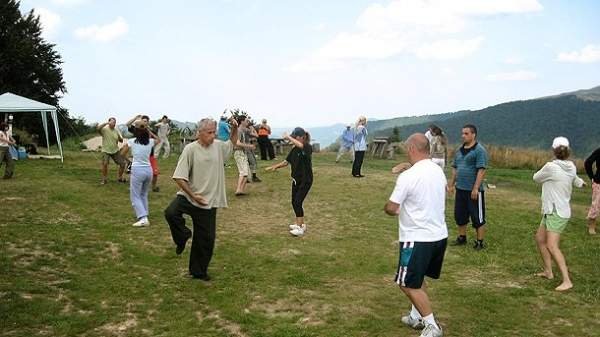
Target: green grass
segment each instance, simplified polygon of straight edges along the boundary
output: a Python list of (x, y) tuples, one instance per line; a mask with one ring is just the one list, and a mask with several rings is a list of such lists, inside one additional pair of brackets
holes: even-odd
[[(392, 282), (397, 260), (397, 219), (384, 215), (382, 208), (392, 190), (396, 178), (390, 172), (393, 161), (366, 159), (364, 180), (350, 177), (350, 163), (333, 164), (333, 154), (317, 154), (314, 158), (315, 182), (305, 205), (309, 230), (304, 238), (291, 238), (286, 227), (292, 221), (289, 170), (283, 169), (275, 173), (258, 173), (264, 182), (249, 185), (249, 197), (233, 198), (236, 168), (226, 168), (230, 208), (218, 211), (216, 251), (209, 271), (214, 280), (207, 284), (187, 278), (188, 247), (181, 257), (175, 256), (174, 247), (162, 213), (177, 191), (170, 179), (177, 157), (161, 160), (160, 192), (150, 194), (150, 228), (131, 228), (134, 219), (127, 186), (115, 182), (115, 166), (111, 164), (109, 185), (99, 186), (99, 154), (67, 152), (64, 166), (55, 160), (30, 160), (17, 162), (15, 179), (0, 183), (0, 336), (418, 336), (418, 332), (403, 327), (399, 320), (410, 304)], [(531, 179), (531, 170), (489, 169), (487, 180), (498, 188), (487, 192), (488, 249), (477, 253), (469, 247), (448, 247), (441, 280), (427, 282), (436, 315), (448, 336), (591, 336), (600, 332), (600, 283), (597, 265), (600, 254), (600, 239), (585, 235), (585, 211), (590, 198), (590, 189), (574, 191), (573, 217), (563, 237), (562, 248), (570, 267), (575, 287), (565, 294), (553, 291), (559, 280), (547, 281), (530, 276), (541, 266), (532, 237), (539, 222), (539, 188)], [(456, 234), (452, 217), (453, 199), (448, 197), (446, 216), (452, 237)]]

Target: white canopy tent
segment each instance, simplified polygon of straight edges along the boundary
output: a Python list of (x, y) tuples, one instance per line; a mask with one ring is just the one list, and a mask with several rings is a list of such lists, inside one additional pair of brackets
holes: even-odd
[(63, 151), (60, 136), (56, 107), (17, 95), (8, 92), (0, 95), (0, 113), (9, 113), (40, 112), (45, 133), (48, 149), (48, 153), (50, 156), (48, 127), (47, 112), (50, 112), (53, 121), (58, 147), (59, 147), (61, 162), (64, 162)]

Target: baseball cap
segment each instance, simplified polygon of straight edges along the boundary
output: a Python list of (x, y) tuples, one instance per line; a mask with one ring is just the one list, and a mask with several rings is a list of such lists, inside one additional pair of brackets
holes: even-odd
[(555, 137), (552, 144), (552, 148), (555, 149), (561, 146), (568, 147), (569, 147), (569, 142), (567, 138), (565, 137)]
[(306, 133), (304, 129), (300, 127), (295, 127), (291, 134), (292, 137), (300, 137), (305, 136)]

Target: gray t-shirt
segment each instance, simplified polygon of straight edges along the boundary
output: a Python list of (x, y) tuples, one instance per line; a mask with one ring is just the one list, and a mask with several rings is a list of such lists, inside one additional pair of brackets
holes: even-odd
[(208, 205), (199, 205), (181, 189), (177, 194), (186, 197), (190, 203), (197, 207), (205, 209), (227, 207), (227, 203), (225, 187), (225, 180), (224, 163), (231, 154), (233, 149), (231, 141), (225, 142), (215, 139), (213, 143), (206, 148), (196, 141), (187, 145), (180, 156), (177, 166), (173, 175), (173, 179), (182, 179), (188, 181), (192, 191), (201, 195), (208, 201)]

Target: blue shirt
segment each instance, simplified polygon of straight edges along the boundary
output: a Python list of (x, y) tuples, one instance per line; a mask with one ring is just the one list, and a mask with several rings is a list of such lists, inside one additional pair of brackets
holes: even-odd
[(366, 127), (362, 125), (360, 125), (356, 128), (354, 140), (355, 151), (366, 151), (367, 149), (367, 135), (368, 133)]
[(352, 130), (350, 129), (345, 129), (342, 135), (342, 141), (343, 147), (347, 148), (352, 146), (354, 142), (354, 135)]
[(230, 136), (230, 127), (227, 121), (220, 120), (218, 124), (217, 140), (218, 139), (222, 141), (226, 141), (229, 140)]
[[(462, 146), (456, 151), (452, 165), (452, 167), (456, 169), (456, 189), (471, 191), (476, 181), (477, 173), (479, 169), (486, 169), (488, 162), (488, 157), (485, 148), (477, 142), (473, 147), (466, 149)], [(478, 190), (483, 191), (483, 184), (481, 184)]]

